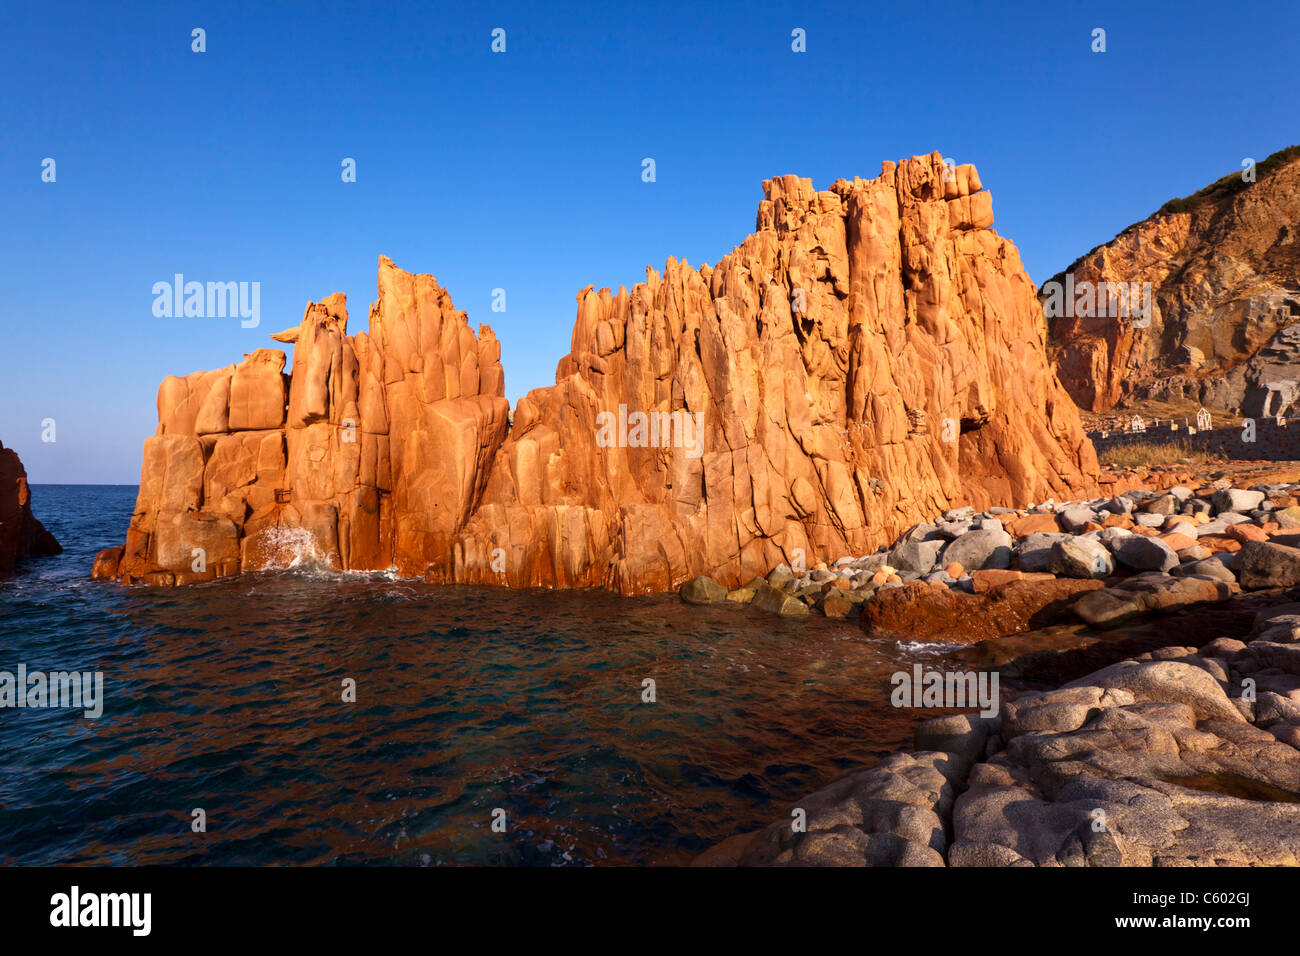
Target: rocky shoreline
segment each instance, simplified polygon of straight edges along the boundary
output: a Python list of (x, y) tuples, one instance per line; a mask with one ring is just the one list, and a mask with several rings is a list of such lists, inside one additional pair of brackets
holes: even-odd
[[(1171, 644), (1117, 661), (1051, 690), (1020, 692), (999, 703), (996, 715), (952, 713), (919, 722), (912, 752), (891, 755), (870, 769), (846, 776), (790, 806), (788, 814), (760, 831), (736, 836), (705, 852), (694, 865), (1023, 866), (1300, 865), (1300, 547), (1300, 483), (1275, 481), (1242, 488), (1222, 479), (1196, 489), (1175, 485), (1162, 492), (1134, 490), (1112, 498), (989, 512), (955, 511), (909, 530), (890, 548), (796, 576), (786, 566), (723, 599), (750, 603), (780, 613), (840, 613), (840, 600), (859, 612), (863, 628), (874, 635), (968, 643), (1067, 619), (1098, 632), (1160, 611), (1206, 616), (1201, 604), (1250, 601), (1257, 609), (1247, 633), (1229, 629), (1198, 647), (1175, 642), (1185, 623), (1170, 629)], [(687, 601), (717, 594), (697, 580), (682, 590)]]
[(784, 563), (740, 588), (728, 590), (708, 577), (693, 578), (680, 589), (683, 600), (694, 605), (729, 601), (788, 616), (803, 616), (814, 610), (834, 619), (857, 613), (865, 630), (878, 636), (966, 643), (1072, 620), (1105, 629), (1140, 616), (1226, 600), (1246, 590), (1300, 585), (1300, 482), (1271, 481), (1238, 488), (1226, 477), (1197, 488), (1175, 484), (1160, 492), (1139, 488), (1110, 497), (1063, 503), (1048, 501), (1023, 509), (951, 509), (932, 521), (912, 526), (891, 545), (863, 557), (844, 556), (797, 573)]
[[(947, 715), (919, 723), (912, 752), (892, 755), (871, 769), (848, 775), (791, 806), (788, 816), (759, 831), (730, 838), (697, 858), (695, 865), (1041, 866), (1300, 865), (1300, 602), (1300, 593), (1278, 592), (1273, 606), (1260, 610), (1246, 639), (1222, 636), (1198, 648), (1172, 645), (1120, 661), (1050, 691), (1021, 693), (1002, 703), (997, 716)], [(791, 823), (802, 810), (801, 831)]]

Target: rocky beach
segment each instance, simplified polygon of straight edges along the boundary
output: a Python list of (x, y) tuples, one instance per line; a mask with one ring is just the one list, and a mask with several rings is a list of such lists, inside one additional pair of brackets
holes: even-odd
[(1070, 621), (1100, 632), (1153, 615), (1178, 615), (1173, 640), (1201, 608), (1250, 595), (1251, 628), (1224, 633), (1199, 647), (1171, 643), (1068, 681), (1059, 688), (1011, 696), (993, 714), (940, 716), (919, 722), (912, 752), (891, 756), (871, 770), (854, 773), (798, 802), (799, 827), (786, 820), (716, 846), (697, 861), (700, 865), (1097, 866), (1206, 865), (1296, 865), (1300, 860), (1300, 631), (1300, 512), (1297, 482), (1273, 481), (1242, 488), (1224, 477), (1199, 488), (1135, 489), (1113, 497), (978, 514), (967, 508), (918, 525), (873, 556), (841, 558), (797, 578), (784, 566), (732, 593), (697, 578), (681, 591), (688, 604), (721, 598), (781, 614), (806, 615), (813, 607), (834, 618), (855, 612), (867, 634), (917, 641), (981, 641)]

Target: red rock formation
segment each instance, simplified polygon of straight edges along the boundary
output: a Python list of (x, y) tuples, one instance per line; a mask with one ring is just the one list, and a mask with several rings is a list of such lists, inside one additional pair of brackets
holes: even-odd
[[(1260, 163), (1253, 184), (1232, 173), (1193, 196), (1171, 202), (1149, 218), (1133, 225), (1044, 284), (1040, 296), (1049, 315), (1049, 347), (1064, 386), (1081, 408), (1101, 413), (1143, 399), (1187, 404), (1256, 417), (1273, 415), (1300, 401), (1296, 367), (1300, 360), (1300, 329), (1285, 332), (1300, 320), (1300, 232), (1300, 147), (1291, 147)], [(1114, 304), (1105, 309), (1100, 301), (1071, 303), (1063, 295), (1056, 309), (1048, 293), (1052, 282), (1063, 289), (1068, 275), (1074, 290), (1088, 289), (1094, 295), (1099, 282), (1109, 289), (1150, 287), (1150, 315), (1134, 316)], [(1290, 382), (1279, 390), (1268, 386)]]
[(17, 562), (24, 557), (54, 555), (62, 552), (62, 548), (54, 537), (31, 512), (30, 491), (25, 470), (16, 452), (0, 444), (0, 577), (11, 575)]
[[(123, 554), (102, 554), (96, 576), (175, 584), (284, 563), (309, 532), (320, 561), (345, 569), (388, 568), (442, 582), (608, 587), (624, 592), (665, 590), (701, 572), (733, 585), (804, 553), (808, 560), (872, 550), (915, 521), (957, 504), (1006, 505), (1095, 493), (1098, 464), (1046, 356), (1042, 315), (1014, 246), (991, 231), (991, 200), (971, 166), (945, 169), (939, 153), (885, 166), (876, 180), (841, 180), (821, 193), (794, 175), (765, 182), (756, 231), (714, 268), (673, 261), (630, 291), (582, 290), (570, 351), (557, 365), (557, 384), (522, 397), (510, 423), (497, 340), (484, 325), (477, 336), (431, 276), (407, 274), (382, 258), (369, 332), (348, 337), (342, 295), (309, 306), (300, 327), (272, 337), (296, 345), (286, 389), (280, 352), (259, 349), (237, 366), (165, 381), (159, 393), (159, 430), (146, 444), (140, 496)], [(207, 570), (194, 571), (190, 554), (203, 547)]]

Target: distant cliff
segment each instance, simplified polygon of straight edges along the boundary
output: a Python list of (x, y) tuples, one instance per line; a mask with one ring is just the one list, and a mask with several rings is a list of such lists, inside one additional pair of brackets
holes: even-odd
[(0, 578), (12, 574), (18, 561), (27, 557), (38, 557), (61, 553), (62, 549), (52, 534), (46, 530), (33, 514), (30, 505), (31, 497), (25, 470), (16, 452), (0, 444)]
[[(1251, 183), (1235, 171), (1188, 198), (1172, 200), (1149, 218), (1133, 225), (1044, 284), (1039, 293), (1049, 317), (1049, 346), (1061, 381), (1081, 408), (1102, 413), (1133, 399), (1185, 402), (1254, 417), (1275, 414), (1300, 398), (1300, 310), (1300, 146), (1292, 146), (1258, 164)], [(1151, 315), (1137, 316), (1102, 306), (1095, 287), (1103, 281), (1110, 288), (1150, 289)], [(1098, 299), (1053, 309), (1052, 293), (1067, 284)]]
[(125, 545), (100, 554), (94, 574), (164, 585), (283, 565), (309, 555), (331, 568), (396, 570), (433, 581), (610, 588), (629, 593), (670, 589), (698, 573), (737, 584), (782, 562), (872, 551), (920, 519), (961, 503), (978, 507), (1083, 496), (1095, 488), (1097, 463), (1073, 406), (1049, 365), (1041, 312), (1014, 245), (992, 232), (992, 200), (971, 166), (946, 167), (938, 153), (884, 166), (879, 178), (839, 180), (823, 192), (794, 175), (766, 181), (755, 232), (713, 268), (674, 261), (631, 289), (580, 291), (570, 351), (558, 364), (555, 386), (531, 391), (509, 415), (497, 340), (485, 325), (475, 334), (431, 275), (409, 275), (382, 257), (368, 332), (349, 336), (342, 295), (309, 305), (300, 326), (272, 337), (295, 346), (290, 376), (280, 351), (259, 348), (235, 366), (164, 380), (158, 395), (159, 430), (145, 444), (140, 493)]

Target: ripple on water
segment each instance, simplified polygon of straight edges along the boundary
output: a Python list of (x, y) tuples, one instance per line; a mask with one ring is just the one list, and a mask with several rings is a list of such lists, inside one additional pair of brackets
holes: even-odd
[[(0, 861), (15, 863), (295, 863), (583, 865), (601, 863), (682, 863), (722, 838), (767, 823), (791, 800), (909, 743), (916, 715), (889, 707), (890, 672), (945, 656), (945, 646), (871, 641), (852, 623), (771, 619), (737, 607), (686, 608), (675, 596), (624, 598), (602, 592), (428, 586), (387, 572), (338, 573), (310, 564), (168, 592), (88, 581), (95, 551), (120, 543), (136, 490), (125, 486), (36, 486), (37, 511), (67, 549), (0, 585), (0, 668), (103, 670), (107, 701), (98, 722), (63, 711), (9, 711), (0, 716), (0, 749), (11, 772), (0, 775)], [(208, 833), (190, 833), (191, 810), (206, 810)], [(506, 810), (508, 832), (491, 831), (492, 811)], [(656, 703), (641, 703), (644, 678), (655, 679)], [(356, 703), (341, 701), (344, 678), (356, 680)]]

